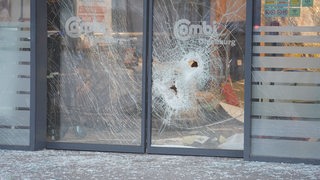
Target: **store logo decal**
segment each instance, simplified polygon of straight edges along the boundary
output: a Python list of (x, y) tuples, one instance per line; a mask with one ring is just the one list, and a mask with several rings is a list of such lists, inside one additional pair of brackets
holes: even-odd
[(82, 35), (86, 35), (93, 32), (92, 25), (92, 23), (87, 22), (83, 22), (80, 17), (74, 16), (68, 19), (65, 24), (65, 31), (68, 36), (72, 38), (78, 38)]
[(237, 44), (235, 40), (221, 39), (223, 37), (222, 34), (231, 33), (228, 29), (221, 24), (219, 24), (213, 20), (212, 25), (208, 25), (206, 21), (202, 21), (201, 24), (191, 24), (190, 20), (185, 19), (181, 19), (181, 20), (176, 21), (174, 25), (174, 35), (177, 39), (182, 41), (186, 41), (192, 38), (192, 37), (203, 38), (208, 39), (209, 37), (212, 43), (212, 44), (223, 45), (229, 45), (233, 47)]
[(217, 28), (218, 24), (214, 21), (213, 20), (213, 25), (207, 25), (207, 23), (206, 21), (202, 21), (201, 24), (190, 24), (192, 23), (188, 20), (186, 19), (182, 19), (175, 22), (174, 27), (174, 34), (177, 39), (184, 41), (188, 40), (194, 35), (201, 35), (212, 36), (216, 36), (218, 35)]

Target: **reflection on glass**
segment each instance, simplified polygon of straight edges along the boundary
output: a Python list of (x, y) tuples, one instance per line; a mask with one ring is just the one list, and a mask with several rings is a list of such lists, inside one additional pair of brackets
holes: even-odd
[(0, 145), (20, 145), (27, 146), (30, 142), (30, 0), (24, 0), (23, 7), (20, 1), (8, 0), (0, 0), (0, 79), (1, 84), (0, 87)]
[(48, 86), (48, 137), (49, 141), (93, 143), (129, 145), (141, 145), (141, 107), (142, 45), (142, 34), (143, 4), (142, 0), (127, 1), (123, 0), (107, 0), (73, 1), (62, 0), (49, 3), (48, 25), (49, 31)]
[(156, 0), (154, 7), (153, 48), (152, 89), (152, 146), (161, 146), (188, 147), (220, 149), (243, 149), (243, 96), (244, 78), (243, 67), (244, 51), (245, 1), (209, 0), (182, 1), (166, 0)]

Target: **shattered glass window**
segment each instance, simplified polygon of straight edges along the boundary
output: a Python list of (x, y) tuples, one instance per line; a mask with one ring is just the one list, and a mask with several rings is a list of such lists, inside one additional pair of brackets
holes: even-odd
[(49, 53), (48, 62), (48, 141), (73, 142), (130, 145), (141, 145), (141, 125), (142, 57), (143, 2), (143, 0), (133, 0), (129, 1), (123, 0), (54, 0), (48, 2), (48, 49)]
[(243, 149), (244, 95), (244, 66), (245, 12), (246, 6), (244, 0), (235, 1), (227, 0), (192, 0), (188, 1), (174, 0), (154, 0), (153, 30), (152, 93), (152, 146), (209, 148), (216, 149)]

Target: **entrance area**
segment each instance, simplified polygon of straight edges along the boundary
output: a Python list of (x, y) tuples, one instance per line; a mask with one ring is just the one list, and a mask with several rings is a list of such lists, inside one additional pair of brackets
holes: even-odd
[(319, 129), (320, 89), (319, 12), (320, 0), (262, 0), (258, 1), (232, 0), (62, 0), (39, 1), (35, 0), (0, 0), (0, 100), (0, 149), (36, 150), (45, 148), (60, 149), (191, 155), (241, 157), (247, 160), (313, 163), (319, 164), (320, 133)]
[(178, 149), (192, 154), (200, 154), (215, 155), (224, 154), (220, 152), (231, 151), (230, 156), (242, 156), (244, 133), (244, 61), (246, 5), (245, 1), (211, 0), (184, 1), (164, 0), (145, 1), (141, 0), (101, 0), (75, 1), (60, 0), (56, 1), (48, 1), (48, 92), (47, 139), (50, 148), (93, 149), (109, 151), (122, 146), (126, 152), (138, 148), (140, 152), (173, 152)]

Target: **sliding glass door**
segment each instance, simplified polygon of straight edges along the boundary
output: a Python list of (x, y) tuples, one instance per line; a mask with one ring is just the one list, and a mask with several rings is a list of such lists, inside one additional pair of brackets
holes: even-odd
[[(134, 0), (105, 0), (71, 1), (48, 1), (49, 32), (48, 85), (48, 139), (50, 147), (67, 147), (71, 148), (96, 147), (97, 145), (128, 146), (144, 147), (147, 135), (147, 152), (158, 152), (157, 148), (188, 148), (205, 150), (207, 155), (216, 155), (219, 153), (211, 150), (230, 150), (236, 152), (233, 156), (242, 156), (243, 145), (244, 67), (245, 15), (246, 1), (206, 0), (180, 1), (176, 0), (156, 0), (152, 1)], [(101, 149), (108, 150), (108, 146)], [(199, 154), (198, 151), (190, 154)], [(89, 147), (82, 144), (93, 145)]]
[(48, 79), (48, 141), (52, 143), (98, 144), (115, 145), (142, 146), (142, 68), (144, 63), (142, 58), (143, 50), (143, 0), (85, 0), (59, 0), (48, 2), (48, 34), (49, 38)]
[[(190, 1), (168, 0), (153, 0), (152, 64), (151, 97), (152, 106), (150, 148), (157, 152), (161, 148), (172, 148), (207, 149), (204, 154), (214, 154), (213, 149), (224, 150), (243, 150), (244, 100), (244, 60), (246, 5), (245, 1), (211, 0), (196, 0)], [(171, 150), (160, 150), (160, 152), (166, 152)], [(183, 149), (179, 152), (186, 153)]]

